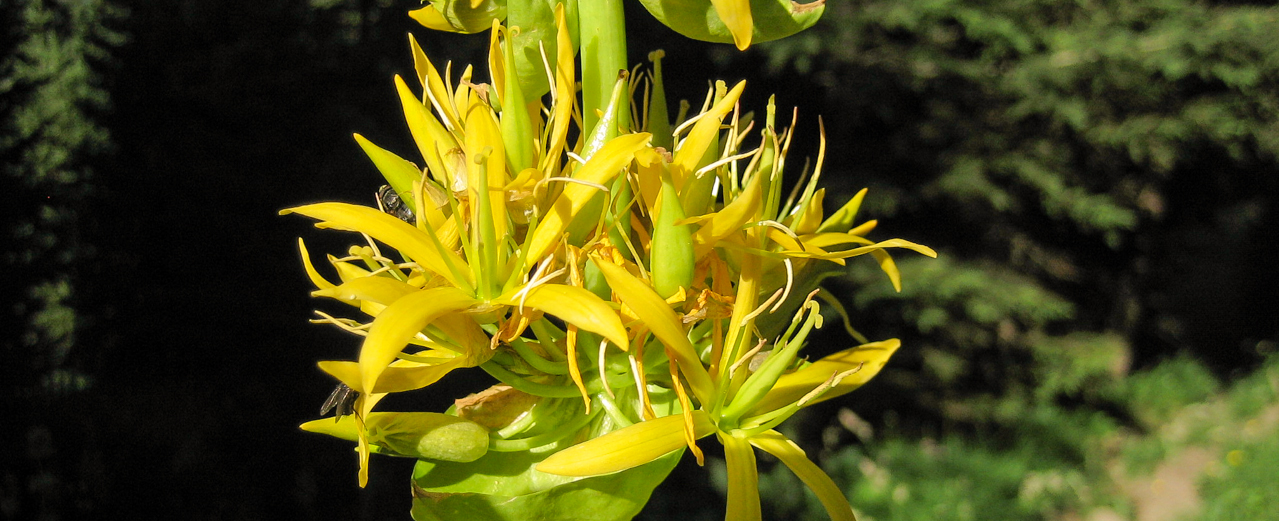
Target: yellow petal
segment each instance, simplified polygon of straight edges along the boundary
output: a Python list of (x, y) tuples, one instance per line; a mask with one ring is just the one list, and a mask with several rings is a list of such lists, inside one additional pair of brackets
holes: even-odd
[[(552, 474), (567, 476), (591, 476), (623, 471), (649, 462), (685, 446), (683, 416), (676, 414), (635, 424), (559, 451), (537, 465), (536, 470)], [(693, 412), (695, 431), (698, 438), (711, 434), (715, 428), (706, 412), (699, 410)]]
[(554, 87), (554, 101), (549, 123), (551, 130), (547, 146), (547, 154), (541, 158), (542, 164), (539, 168), (546, 176), (553, 175), (552, 169), (558, 168), (562, 153), (566, 145), (567, 131), (572, 118), (573, 108), (576, 100), (575, 93), (575, 68), (574, 51), (568, 31), (569, 30), (564, 7), (557, 3), (555, 10), (557, 33), (557, 40)]
[(433, 7), (429, 5), (416, 10), (411, 10), (408, 14), (413, 19), (429, 29), (447, 32), (464, 32), (460, 29), (452, 25), (445, 16)]
[[(500, 127), (491, 108), (476, 96), (472, 105), (466, 109), (465, 122), (465, 147), (468, 160), (468, 189), (474, 197), (487, 197), (490, 215), (483, 220), (477, 219), (472, 223), (491, 221), (494, 237), (505, 237), (507, 233), (506, 202), (503, 188), (508, 180), (506, 173), (506, 155)], [(476, 160), (484, 155), (483, 170)], [(487, 188), (481, 181), (482, 174), (487, 183)], [(476, 204), (472, 208), (480, 209), (482, 205)]]
[(373, 276), (354, 279), (332, 288), (322, 289), (312, 292), (312, 296), (332, 298), (347, 301), (351, 300), (368, 301), (385, 306), (419, 289), (389, 277)]
[(723, 118), (733, 109), (745, 87), (745, 81), (741, 81), (736, 85), (695, 123), (685, 139), (681, 141), (672, 161), (672, 173), (677, 188), (681, 188), (685, 178), (697, 169), (699, 163), (719, 132)]
[(863, 188), (852, 197), (847, 203), (834, 213), (821, 224), (817, 230), (818, 233), (846, 230), (851, 226), (869, 189)]
[[(541, 260), (559, 240), (573, 218), (599, 190), (595, 188), (577, 183), (568, 183), (540, 221), (530, 242), (527, 262), (531, 265)], [(620, 173), (622, 167), (631, 162), (636, 152), (643, 148), (652, 136), (645, 132), (621, 136), (609, 141), (572, 176), (576, 179), (598, 185), (606, 185)]]
[[(936, 258), (937, 253), (929, 247), (901, 239), (890, 239), (865, 246), (841, 251), (817, 253), (820, 249), (808, 244), (803, 245), (806, 251), (797, 251), (795, 247), (783, 254), (794, 257), (817, 258), (827, 260), (839, 260), (862, 255), (886, 248), (903, 248), (912, 250), (932, 258)], [(777, 239), (770, 232), (770, 238)]]
[(455, 274), (451, 268), (463, 267), (466, 263), (452, 251), (442, 249), (424, 232), (392, 216), (373, 208), (343, 203), (320, 203), (283, 210), (280, 214), (297, 213), (320, 220), (316, 227), (362, 232), (394, 248), (426, 269), (441, 276), (456, 286), (470, 288), (472, 283), (469, 279), (464, 279), (465, 273)]
[(449, 361), (439, 364), (425, 364), (400, 360), (385, 369), (378, 378), (373, 390), (374, 393), (386, 393), (401, 392), (426, 387), (434, 383), (452, 370), (463, 367), (465, 359), (459, 356)]
[(897, 338), (865, 344), (829, 355), (794, 372), (781, 376), (773, 388), (756, 406), (753, 410), (760, 412), (776, 409), (793, 403), (837, 373), (857, 369), (856, 372), (844, 378), (833, 388), (811, 403), (822, 401), (848, 393), (866, 383), (878, 373), (901, 344)]
[(299, 250), (304, 264), (304, 268), (310, 280), (320, 289), (332, 288), (335, 285), (322, 277), (314, 267), (309, 256), (309, 253), (303, 241), (300, 237), (298, 241)]
[(347, 361), (322, 361), (317, 364), (321, 370), (337, 379), (352, 389), (357, 390), (361, 388), (361, 382), (358, 363)]
[(720, 18), (731, 33), (736, 47), (741, 50), (748, 48), (752, 40), (753, 26), (753, 18), (751, 13), (749, 0), (710, 0)]
[(362, 346), (359, 357), (361, 373), (361, 387), (355, 389), (365, 392), (375, 388), (378, 378), (410, 339), (441, 315), (466, 309), (477, 302), (474, 298), (453, 287), (441, 287), (416, 292), (399, 299), (386, 308), (375, 320)]
[[(630, 348), (627, 333), (616, 311), (598, 296), (583, 288), (557, 284), (543, 284), (535, 287), (524, 294), (522, 303), (525, 307), (543, 311), (579, 328), (603, 336), (623, 350)], [(521, 306), (521, 295), (518, 291), (494, 301), (511, 306)]]
[(440, 154), (458, 148), (456, 140), (435, 117), (431, 115), (422, 102), (408, 87), (402, 78), (396, 75), (394, 81), (409, 130), (432, 176), (446, 187), (453, 187), (453, 180)]
[(797, 215), (791, 227), (795, 233), (801, 235), (812, 233), (820, 226), (823, 210), (823, 201), (826, 189), (822, 188), (816, 190), (806, 205), (803, 206), (802, 213)]
[(758, 487), (758, 474), (754, 450), (748, 440), (727, 434), (719, 434), (718, 437), (723, 445), (727, 467), (728, 486), (727, 497), (726, 521), (747, 520), (761, 520), (760, 501)]
[(900, 292), (902, 288), (901, 284), (900, 273), (895, 263), (889, 254), (883, 250), (875, 250), (870, 253), (876, 259), (880, 266), (882, 271), (886, 273), (897, 292)]
[(806, 456), (802, 449), (781, 434), (771, 430), (755, 436), (750, 439), (751, 444), (778, 458), (812, 490), (826, 509), (832, 521), (857, 521), (850, 505), (840, 489), (826, 473), (810, 460)]
[(414, 61), (415, 71), (426, 93), (426, 97), (439, 114), (446, 119), (444, 123), (446, 128), (457, 128), (459, 119), (458, 115), (452, 104), (447, 102), (451, 99), (446, 84), (433, 64), (426, 55), (414, 37), (409, 35)]
[(666, 302), (649, 285), (633, 276), (622, 267), (603, 259), (596, 259), (596, 264), (612, 289), (638, 316), (643, 317), (645, 324), (666, 347), (668, 352), (679, 365), (680, 369), (688, 380), (694, 394), (705, 406), (713, 395), (713, 385), (709, 376), (684, 330), (680, 319)]
[(694, 233), (695, 249), (695, 258), (699, 260), (712, 250), (718, 242), (741, 229), (743, 225), (759, 218), (758, 214), (761, 206), (760, 187), (763, 175), (755, 175), (749, 180), (747, 185), (737, 197), (718, 212), (711, 214), (704, 224)]

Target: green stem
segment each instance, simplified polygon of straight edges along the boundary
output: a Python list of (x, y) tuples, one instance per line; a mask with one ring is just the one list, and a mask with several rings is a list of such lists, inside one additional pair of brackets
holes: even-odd
[[(609, 102), (612, 89), (620, 71), (628, 70), (626, 48), (624, 8), (622, 0), (592, 0), (579, 3), (579, 27), (583, 97), (582, 114), (586, 135), (591, 135), (599, 119), (595, 112), (604, 112)], [(617, 118), (618, 125), (630, 127), (629, 103), (623, 103)], [(609, 129), (609, 137), (616, 137), (616, 129)]]

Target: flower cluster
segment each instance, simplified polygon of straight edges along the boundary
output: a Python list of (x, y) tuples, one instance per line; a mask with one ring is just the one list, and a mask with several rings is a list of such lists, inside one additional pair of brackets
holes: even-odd
[[(727, 520), (760, 518), (754, 447), (778, 457), (810, 487), (835, 519), (852, 519), (852, 510), (835, 483), (775, 428), (802, 407), (847, 393), (871, 379), (900, 345), (897, 340), (870, 342), (848, 328), (863, 344), (813, 361), (800, 356), (810, 331), (822, 325), (821, 303), (844, 311), (818, 284), (851, 258), (870, 254), (897, 287), (901, 280), (887, 249), (904, 248), (935, 257), (932, 249), (900, 239), (875, 241), (865, 238), (877, 221), (856, 221), (864, 190), (834, 212), (826, 212), (820, 183), (825, 137), (813, 170), (791, 189), (782, 185), (792, 130), (779, 128), (771, 102), (761, 121), (751, 121), (737, 106), (745, 84), (715, 86), (697, 112), (668, 122), (658, 52), (648, 73), (616, 75), (601, 107), (586, 119), (577, 100), (573, 35), (563, 6), (553, 9), (554, 56), (544, 56), (547, 96), (526, 100), (512, 43), (518, 32), (490, 19), (489, 84), (476, 84), (469, 66), (454, 83), (449, 66), (443, 75), (411, 38), (419, 94), (397, 75), (394, 82), (423, 167), (355, 136), (390, 186), (383, 199), (394, 209), (325, 202), (284, 210), (318, 220), (318, 227), (361, 233), (366, 241), (329, 260), (339, 280), (322, 277), (299, 240), (306, 271), (318, 289), (312, 294), (349, 303), (367, 318), (320, 318), (364, 338), (357, 360), (319, 363), (357, 398), (337, 419), (308, 422), (302, 428), (358, 442), (361, 487), (366, 483), (370, 452), (418, 458), (413, 515), (416, 519), (489, 518), (571, 518), (588, 504), (600, 519), (629, 519), (685, 449), (703, 461), (698, 439), (713, 435), (723, 445), (730, 477)], [(489, 391), (460, 399), (445, 413), (373, 411), (386, 394), (426, 388), (451, 371), (477, 367), (499, 381)]]

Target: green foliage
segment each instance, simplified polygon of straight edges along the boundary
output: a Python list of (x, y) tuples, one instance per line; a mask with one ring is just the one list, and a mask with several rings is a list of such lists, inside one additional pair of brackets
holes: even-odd
[[(868, 263), (850, 263), (854, 322), (869, 336), (901, 336), (904, 347), (878, 383), (883, 399), (859, 409), (875, 426), (886, 425), (905, 438), (870, 445), (862, 456), (896, 479), (876, 488), (864, 470), (848, 470), (856, 504), (874, 518), (963, 518), (966, 512), (1012, 519), (1053, 517), (1017, 502), (1020, 478), (999, 476), (1049, 471), (1026, 466), (1021, 452), (1053, 454), (1046, 466), (1098, 489), (1107, 483), (1095, 460), (1109, 453), (1137, 474), (1157, 467), (1188, 443), (1207, 443), (1220, 434), (1195, 414), (1228, 420), (1204, 404), (1221, 391), (1216, 374), (1255, 365), (1276, 336), (1272, 238), (1279, 225), (1279, 11), (1275, 7), (1194, 2), (1188, 0), (1055, 2), (937, 0), (922, 2), (862, 1), (829, 4), (823, 23), (791, 38), (762, 46), (771, 71), (803, 91), (802, 110), (822, 112), (832, 147), (826, 159), (827, 179), (846, 179), (845, 194), (869, 185), (873, 196), (862, 213), (893, 218), (893, 233), (937, 247), (939, 260), (901, 259), (903, 290), (895, 294)], [(1228, 405), (1241, 416), (1256, 414), (1274, 402), (1263, 370), (1231, 392)], [(963, 486), (906, 469), (926, 460), (938, 475), (978, 480)], [(1187, 423), (1176, 437), (1155, 432), (1172, 419)], [(813, 107), (814, 91), (826, 93), (825, 107)], [(871, 467), (834, 459), (842, 470)], [(908, 491), (910, 500), (893, 503), (897, 489)], [(933, 445), (916, 441), (923, 436), (946, 440)], [(1152, 368), (1129, 378), (1130, 367)], [(964, 489), (947, 499), (946, 488)], [(1109, 503), (1097, 494), (1090, 505)]]
[(1279, 464), (1279, 437), (1269, 436), (1255, 442), (1231, 447), (1225, 458), (1224, 471), (1202, 483), (1205, 504), (1199, 519), (1206, 521), (1262, 521), (1279, 519), (1279, 499), (1274, 492), (1279, 486), (1279, 475), (1274, 471)]
[[(827, 470), (846, 486), (845, 492), (858, 511), (859, 519), (894, 520), (934, 519), (939, 520), (972, 520), (988, 518), (996, 512), (999, 519), (1018, 520), (1049, 519), (1093, 500), (1105, 489), (1095, 490), (1097, 478), (1080, 466), (1037, 452), (1030, 437), (1010, 447), (1001, 447), (988, 441), (966, 441), (956, 437), (940, 441), (925, 440), (915, 443), (900, 439), (883, 442), (870, 452), (853, 448), (843, 449), (825, 462)], [(783, 469), (761, 477), (762, 491), (768, 491), (769, 503), (781, 512), (795, 514), (801, 519), (823, 519), (816, 497), (802, 497), (794, 494)]]
[[(1222, 347), (1279, 334), (1263, 320), (1238, 320), (1239, 327), (1218, 331), (1232, 313), (1265, 316), (1246, 297), (1270, 299), (1247, 279), (1265, 272), (1242, 267), (1252, 259), (1268, 259), (1267, 249), (1255, 246), (1274, 226), (1279, 185), (1279, 42), (1268, 36), (1279, 30), (1279, 9), (1248, 6), (1213, 6), (1181, 0), (1108, 0), (1082, 3), (944, 0), (912, 3), (869, 0), (829, 5), (825, 21), (812, 30), (764, 47), (773, 73), (804, 72), (827, 91), (827, 130), (838, 143), (826, 163), (853, 173), (849, 191), (868, 184), (878, 196), (864, 211), (878, 217), (913, 220), (916, 231), (903, 235), (940, 248), (939, 261), (901, 260), (904, 290), (894, 294), (875, 278), (873, 266), (853, 262), (856, 310), (865, 322), (904, 338), (902, 376), (891, 394), (906, 397), (889, 407), (931, 410), (934, 415), (911, 417), (926, 432), (938, 422), (997, 422), (995, 410), (1024, 410), (1037, 404), (1066, 398), (1093, 407), (1121, 398), (1114, 389), (1132, 364), (1145, 365), (1181, 348), (1223, 360)], [(1209, 324), (1200, 309), (1207, 304), (1223, 318)], [(1214, 212), (1215, 224), (1205, 227), (1200, 218)], [(1204, 292), (1223, 296), (1205, 303)]]
[(1187, 358), (1181, 357), (1164, 363), (1150, 370), (1135, 374), (1126, 379), (1122, 393), (1126, 395), (1124, 401), (1130, 405), (1131, 409), (1146, 426), (1156, 426), (1169, 420), (1175, 412), (1187, 406), (1207, 400), (1219, 390), (1219, 384), (1215, 377), (1207, 371), (1203, 365)]
[(109, 57), (109, 48), (123, 42), (123, 36), (111, 30), (108, 22), (121, 13), (105, 1), (58, 3), (30, 0), (0, 6), (5, 18), (17, 22), (6, 26), (3, 41), (8, 45), (0, 56), (0, 170), (6, 182), (3, 205), (5, 245), (0, 253), (5, 272), (4, 331), (15, 332), (0, 339), (7, 357), (3, 381), (16, 389), (40, 389), (53, 393), (82, 390), (88, 383), (88, 377), (72, 367), (70, 357), (80, 322), (74, 302), (78, 267), (92, 254), (92, 248), (81, 242), (79, 229), (93, 185), (87, 159), (106, 150), (110, 134), (96, 120), (96, 114), (109, 103), (96, 69)]
[(1279, 411), (1279, 356), (1272, 355), (1262, 369), (1238, 381), (1231, 390), (1227, 399), (1231, 414), (1244, 425), (1239, 431), (1240, 440), (1225, 444), (1222, 460), (1201, 484), (1204, 505), (1199, 519), (1206, 521), (1257, 520), (1279, 520), (1279, 500), (1273, 492), (1279, 488), (1279, 475), (1274, 470), (1279, 467), (1279, 437), (1274, 436), (1275, 420)]

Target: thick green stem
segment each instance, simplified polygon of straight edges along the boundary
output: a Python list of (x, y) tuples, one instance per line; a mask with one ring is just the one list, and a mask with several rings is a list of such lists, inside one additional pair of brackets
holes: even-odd
[[(592, 0), (579, 3), (579, 19), (581, 66), (583, 89), (582, 119), (588, 136), (600, 119), (596, 111), (604, 112), (609, 104), (611, 92), (619, 72), (628, 69), (626, 47), (624, 10), (622, 0)], [(628, 103), (623, 103), (616, 121), (618, 125), (629, 128), (631, 119)], [(616, 136), (616, 129), (608, 129), (609, 138)]]

